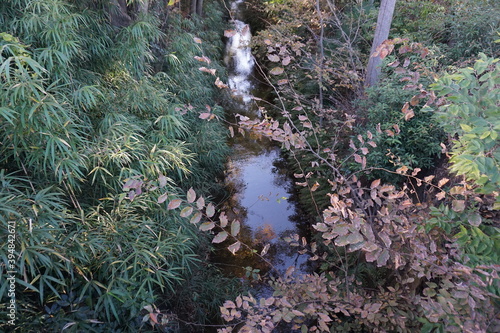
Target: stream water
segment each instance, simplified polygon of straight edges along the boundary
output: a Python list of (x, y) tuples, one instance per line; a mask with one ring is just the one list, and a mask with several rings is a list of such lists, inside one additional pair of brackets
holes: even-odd
[[(300, 233), (297, 227), (297, 213), (295, 204), (289, 200), (292, 184), (285, 169), (281, 167), (280, 148), (268, 140), (247, 132), (245, 136), (237, 135), (230, 142), (233, 151), (226, 165), (226, 186), (230, 194), (225, 209), (229, 217), (240, 221), (242, 226), (240, 237), (243, 242), (250, 245), (259, 252), (268, 244), (269, 249), (265, 257), (268, 262), (263, 261), (249, 249), (243, 249), (232, 255), (227, 250), (217, 258), (220, 267), (228, 274), (245, 279), (247, 271), (244, 267), (258, 269), (260, 274), (286, 270), (290, 265), (300, 269), (308, 259), (304, 256), (299, 256), (283, 239)], [(234, 35), (228, 39), (225, 61), (229, 71), (229, 83), (232, 93), (232, 101), (227, 108), (227, 115), (230, 120), (235, 114), (242, 114), (253, 119), (261, 116), (253, 96), (258, 93), (260, 88), (254, 72), (254, 60), (249, 44), (251, 40), (250, 27), (244, 23), (240, 13), (243, 0), (239, 0), (232, 3), (231, 11)]]

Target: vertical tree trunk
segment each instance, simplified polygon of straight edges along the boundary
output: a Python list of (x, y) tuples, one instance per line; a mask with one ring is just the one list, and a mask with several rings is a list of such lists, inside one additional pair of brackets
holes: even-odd
[(110, 9), (110, 18), (112, 26), (120, 27), (124, 27), (130, 25), (132, 18), (128, 15), (127, 10), (126, 0), (110, 0), (109, 2), (110, 6), (109, 11)]
[(138, 11), (140, 15), (147, 15), (149, 10), (149, 6), (150, 0), (141, 0), (138, 5)]
[(381, 71), (380, 67), (382, 60), (379, 56), (374, 57), (372, 56), (376, 50), (379, 45), (388, 38), (393, 16), (396, 0), (381, 0), (381, 5), (379, 11), (375, 34), (370, 54), (369, 62), (368, 62), (366, 78), (365, 82), (365, 86), (369, 87), (375, 85), (378, 81)]
[(190, 14), (193, 15), (197, 12), (197, 0), (191, 0)]
[(202, 16), (203, 12), (203, 0), (197, 0), (197, 4), (196, 13), (200, 16)]

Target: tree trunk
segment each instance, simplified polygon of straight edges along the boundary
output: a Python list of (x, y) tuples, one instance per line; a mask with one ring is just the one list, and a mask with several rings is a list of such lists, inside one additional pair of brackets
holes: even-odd
[(110, 15), (111, 25), (118, 27), (125, 27), (129, 25), (132, 21), (131, 17), (128, 15), (127, 10), (126, 0), (110, 0)]
[(191, 0), (191, 3), (190, 14), (193, 15), (196, 13), (197, 7), (197, 0)]
[(140, 15), (147, 15), (149, 10), (149, 4), (150, 0), (143, 0), (139, 2), (138, 7), (138, 11)]
[(196, 13), (201, 17), (203, 13), (203, 0), (197, 0), (197, 4)]
[(380, 66), (383, 60), (378, 56), (374, 57), (372, 56), (376, 50), (378, 46), (388, 38), (393, 16), (396, 0), (381, 0), (376, 29), (368, 63), (365, 84), (366, 88), (375, 85), (378, 81), (381, 71)]

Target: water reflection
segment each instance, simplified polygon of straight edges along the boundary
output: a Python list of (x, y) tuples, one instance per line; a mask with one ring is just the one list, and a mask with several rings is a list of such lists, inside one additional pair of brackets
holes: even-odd
[[(226, 187), (230, 195), (223, 208), (230, 220), (238, 219), (241, 223), (240, 241), (250, 247), (242, 247), (235, 255), (220, 247), (214, 260), (227, 273), (246, 280), (248, 270), (244, 267), (250, 267), (264, 276), (278, 272), (283, 272), (292, 265), (300, 269), (307, 261), (306, 256), (301, 256), (282, 239), (299, 233), (295, 222), (300, 222), (300, 217), (293, 202), (289, 200), (292, 184), (280, 159), (280, 149), (267, 139), (260, 137), (254, 133), (247, 133), (243, 136), (239, 135), (235, 136), (230, 143), (233, 151), (226, 167)], [(253, 76), (254, 61), (249, 45), (251, 37), (249, 26), (243, 22), (239, 9), (242, 1), (232, 2), (231, 13), (235, 33), (228, 39), (225, 59), (229, 72), (229, 82), (233, 99), (226, 107), (228, 118), (237, 113), (242, 114), (250, 118), (257, 118), (261, 115), (253, 97), (258, 95), (260, 88)], [(268, 250), (264, 262), (255, 252), (259, 253), (264, 249)], [(226, 247), (235, 240), (229, 240), (220, 245)], [(261, 290), (261, 294), (266, 292)]]

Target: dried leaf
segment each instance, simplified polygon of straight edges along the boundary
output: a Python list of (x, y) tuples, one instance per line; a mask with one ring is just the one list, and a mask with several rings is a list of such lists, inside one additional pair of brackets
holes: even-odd
[(445, 178), (441, 179), (438, 183), (438, 187), (441, 187), (450, 181), (449, 180), (448, 178)]
[(180, 216), (185, 218), (186, 217), (190, 216), (192, 214), (193, 210), (193, 208), (189, 206), (181, 210), (180, 215)]
[(201, 62), (206, 62), (204, 63), (210, 64), (211, 62), (211, 61), (208, 57), (204, 56), (200, 57), (198, 56), (194, 56), (194, 59)]
[(196, 202), (197, 208), (201, 210), (205, 205), (205, 201), (203, 197), (199, 197), (197, 201)]
[(240, 231), (240, 227), (241, 227), (240, 221), (236, 220), (234, 220), (231, 225), (231, 235), (233, 236), (237, 236)]
[(160, 204), (164, 202), (165, 202), (168, 197), (168, 193), (163, 193), (165, 194), (160, 195), (157, 200), (158, 204)]
[(319, 188), (320, 184), (317, 182), (315, 182), (311, 188), (311, 191), (314, 192)]
[(269, 243), (265, 245), (260, 254), (261, 256), (265, 256), (267, 253), (270, 247), (270, 243)]
[(229, 87), (229, 86), (221, 81), (219, 77), (217, 77), (215, 83), (216, 86), (220, 89), (230, 88)]
[(370, 188), (373, 189), (379, 186), (381, 181), (381, 179), (376, 179), (378, 180), (375, 180), (371, 183)]
[(200, 67), (199, 70), (203, 72), (205, 72), (211, 74), (215, 76), (216, 73), (216, 69), (211, 69), (204, 67)]
[(436, 193), (436, 198), (439, 200), (441, 200), (445, 198), (446, 194), (447, 193), (443, 191), (441, 192), (437, 194)]
[(328, 228), (326, 224), (322, 223), (318, 223), (314, 225), (313, 224), (313, 228), (319, 231), (320, 232), (324, 232), (328, 231)]
[(200, 38), (196, 37), (193, 38), (193, 39), (195, 43), (200, 44), (202, 43), (202, 40)]
[(389, 251), (386, 249), (385, 248), (379, 256), (378, 255), (377, 262), (377, 266), (380, 267), (384, 266), (386, 265), (389, 258)]
[(181, 205), (182, 201), (181, 199), (173, 199), (175, 200), (170, 201), (167, 207), (168, 210), (176, 209), (177, 208)]
[(187, 199), (188, 203), (192, 203), (194, 202), (196, 198), (196, 194), (194, 190), (191, 188), (190, 188), (187, 193)]
[(215, 227), (215, 223), (211, 221), (207, 222), (205, 222), (200, 225), (199, 229), (202, 231), (207, 231), (213, 229)]
[(282, 61), (282, 65), (285, 66), (286, 66), (291, 62), (291, 58), (288, 56), (286, 56)]
[(285, 70), (281, 67), (276, 67), (271, 70), (270, 71), (269, 73), (273, 75), (279, 75), (283, 73), (284, 71)]
[(206, 215), (210, 218), (214, 216), (215, 212), (215, 208), (213, 204), (211, 203), (210, 202), (207, 206), (206, 211)]
[(406, 120), (404, 121), (408, 121), (415, 116), (414, 112), (411, 108), (405, 115), (404, 119)]
[(190, 223), (195, 224), (196, 224), (200, 221), (202, 217), (202, 213), (201, 212), (197, 212), (191, 217), (190, 222)]
[(267, 57), (271, 62), (278, 62), (280, 61), (280, 57), (278, 55), (272, 54), (268, 54)]
[(216, 235), (212, 241), (212, 243), (220, 243), (224, 241), (228, 236), (228, 233), (226, 231), (222, 231)]
[(228, 249), (234, 256), (236, 252), (240, 249), (241, 245), (242, 244), (238, 241), (234, 243), (229, 246), (228, 245)]
[(228, 222), (228, 218), (225, 213), (226, 212), (222, 212), (219, 217), (219, 223), (222, 228), (225, 228), (227, 226)]

